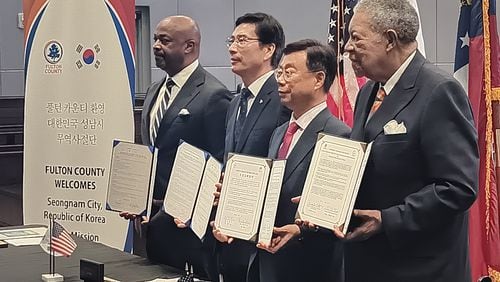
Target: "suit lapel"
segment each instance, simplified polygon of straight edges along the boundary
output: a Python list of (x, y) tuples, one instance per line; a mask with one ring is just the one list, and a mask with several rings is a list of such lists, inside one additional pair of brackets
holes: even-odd
[(239, 152), (245, 144), (252, 130), (259, 118), (264, 109), (265, 109), (271, 98), (270, 95), (277, 90), (277, 83), (274, 76), (270, 76), (264, 84), (253, 102), (252, 106), (248, 115), (241, 133), (240, 138), (236, 145), (236, 151)]
[(375, 139), (383, 130), (383, 126), (392, 119), (410, 103), (418, 91), (419, 90), (415, 85), (416, 79), (421, 68), (425, 61), (425, 59), (417, 50), (417, 53), (404, 72), (389, 95), (385, 98), (380, 107), (373, 115), (366, 125), (365, 132), (365, 140), (369, 142)]
[(287, 162), (283, 182), (284, 184), (293, 173), (298, 166), (311, 151), (314, 147), (316, 143), (318, 134), (324, 130), (326, 121), (331, 115), (328, 109), (325, 108), (314, 118), (304, 131), (300, 138), (293, 148), (289, 155)]
[(157, 134), (160, 136), (166, 128), (170, 128), (171, 124), (177, 116), (180, 110), (186, 107), (200, 92), (199, 88), (204, 82), (204, 77), (202, 68), (199, 65), (197, 68), (188, 79), (179, 92), (167, 110), (165, 115), (162, 120), (160, 128), (160, 132)]
[(359, 141), (365, 141), (365, 127), (366, 121), (368, 117), (371, 106), (375, 98), (376, 93), (378, 89), (378, 84), (372, 81), (368, 81), (364, 87), (360, 91), (356, 103), (354, 121), (352, 130), (351, 135), (351, 139)]
[(150, 116), (152, 108), (158, 96), (160, 88), (164, 84), (166, 77), (164, 79), (156, 83), (152, 84), (146, 95), (141, 116), (143, 129), (141, 129), (142, 133), (143, 140), (148, 140), (148, 145), (150, 140)]
[(270, 143), (268, 157), (271, 158), (276, 159), (278, 154), (279, 149), (283, 140), (285, 134), (289, 124), (289, 122), (286, 122), (286, 123), (277, 128), (275, 133), (274, 134)]
[(232, 102), (231, 103), (230, 110), (227, 112), (231, 115), (228, 118), (227, 122), (226, 133), (225, 151), (228, 152), (233, 152), (234, 150), (234, 142), (235, 144), (234, 135), (234, 129), (239, 106), (240, 94), (239, 94), (234, 97)]
[(366, 125), (365, 132), (365, 140), (369, 142), (375, 139), (383, 130), (383, 126), (388, 122), (394, 118), (401, 110), (405, 108), (415, 95), (418, 89), (400, 89), (400, 87), (395, 87), (390, 95), (385, 98), (380, 107), (373, 115)]

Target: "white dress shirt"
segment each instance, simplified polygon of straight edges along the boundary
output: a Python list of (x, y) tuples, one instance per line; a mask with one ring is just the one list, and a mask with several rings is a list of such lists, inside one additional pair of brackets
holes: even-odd
[[(191, 75), (199, 65), (199, 61), (195, 60), (194, 62), (187, 66), (179, 72), (172, 77), (173, 82), (174, 80), (175, 85), (171, 88), (171, 92), (169, 96), (169, 101), (166, 109), (171, 105), (175, 98)], [(165, 81), (160, 89), (154, 105), (153, 105), (149, 114), (150, 116), (150, 138), (152, 138), (152, 133), (154, 129), (155, 116), (160, 106), (161, 102), (166, 94), (166, 83), (169, 77), (167, 73)]]
[(288, 158), (289, 155), (297, 143), (304, 131), (307, 127), (317, 115), (327, 107), (326, 101), (315, 106), (303, 114), (297, 119), (295, 119), (293, 114), (292, 112), (291, 118), (289, 124), (293, 122), (296, 122), (299, 127), (297, 131), (294, 135), (286, 156)]

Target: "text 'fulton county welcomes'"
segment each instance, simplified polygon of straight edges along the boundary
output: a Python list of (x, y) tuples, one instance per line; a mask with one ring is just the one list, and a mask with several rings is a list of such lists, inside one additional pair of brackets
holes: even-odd
[[(105, 168), (99, 167), (70, 166), (50, 165), (45, 165), (45, 174), (53, 175), (72, 176), (97, 177), (104, 177), (105, 172)], [(97, 185), (95, 181), (91, 180), (71, 179), (54, 179), (54, 184), (55, 188), (64, 189), (76, 189), (95, 190)]]
[(105, 168), (99, 167), (93, 167), (71, 166), (49, 165), (45, 165), (45, 173), (47, 174), (58, 175), (74, 175), (87, 176), (100, 177), (104, 176), (105, 170)]

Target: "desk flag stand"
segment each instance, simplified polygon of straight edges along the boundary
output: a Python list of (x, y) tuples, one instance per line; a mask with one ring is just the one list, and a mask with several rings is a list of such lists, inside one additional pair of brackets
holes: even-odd
[(194, 275), (193, 268), (192, 264), (191, 267), (186, 261), (185, 274), (176, 281), (181, 282), (194, 282)]
[(69, 257), (76, 248), (76, 243), (72, 238), (69, 232), (60, 224), (53, 219), (50, 219), (49, 223), (49, 227), (45, 235), (40, 243), (40, 245), (44, 251), (48, 253), (49, 257), (49, 273), (42, 274), (42, 280), (46, 282), (56, 282), (63, 281), (64, 277), (56, 272), (56, 256), (65, 256)]

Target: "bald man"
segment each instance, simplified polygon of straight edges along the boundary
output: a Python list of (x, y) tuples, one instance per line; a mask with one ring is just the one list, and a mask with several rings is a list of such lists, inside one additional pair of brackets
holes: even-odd
[(201, 38), (199, 29), (195, 21), (186, 16), (172, 16), (160, 21), (155, 30), (153, 49), (157, 67), (166, 72), (166, 77), (150, 86), (145, 99), (141, 125), (141, 133), (144, 144), (153, 145), (159, 149), (156, 177), (153, 194), (155, 210), (161, 210), (153, 216), (148, 225), (146, 246), (148, 257), (152, 260), (183, 269), (186, 262), (192, 264), (196, 273), (215, 281), (215, 259), (213, 259), (213, 241), (208, 238), (202, 243), (190, 229), (178, 229), (174, 223), (173, 218), (165, 213), (161, 207), (166, 191), (178, 144), (180, 139), (209, 152), (221, 162), (223, 158), (225, 137), (225, 118), (230, 99), (230, 92), (214, 77), (205, 70), (198, 62)]

